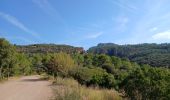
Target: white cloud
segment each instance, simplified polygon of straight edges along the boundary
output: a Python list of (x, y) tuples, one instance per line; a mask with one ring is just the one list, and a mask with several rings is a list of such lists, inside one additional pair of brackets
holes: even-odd
[(37, 33), (33, 31), (28, 28), (16, 18), (15, 17), (5, 13), (1, 12), (0, 13), (0, 17), (4, 18), (4, 19), (18, 28), (28, 33), (37, 38), (39, 38), (38, 34)]
[(170, 30), (168, 30), (163, 32), (157, 33), (156, 34), (151, 37), (156, 40), (163, 39), (170, 39)]
[(96, 33), (92, 33), (87, 36), (88, 39), (93, 39), (97, 38), (103, 34), (103, 32), (100, 32)]

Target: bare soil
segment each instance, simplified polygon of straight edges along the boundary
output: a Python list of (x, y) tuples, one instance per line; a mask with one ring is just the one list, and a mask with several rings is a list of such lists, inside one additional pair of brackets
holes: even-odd
[(52, 94), (51, 82), (50, 82), (46, 80), (41, 79), (39, 75), (35, 75), (31, 76), (26, 76), (16, 79), (12, 79), (6, 82), (0, 84), (0, 100), (49, 100), (52, 96), (53, 92)]

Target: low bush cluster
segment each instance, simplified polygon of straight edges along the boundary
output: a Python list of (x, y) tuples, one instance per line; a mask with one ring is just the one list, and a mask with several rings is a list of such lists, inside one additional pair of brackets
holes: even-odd
[(113, 88), (113, 87), (116, 83), (113, 75), (108, 73), (104, 70), (100, 68), (96, 68), (94, 67), (90, 68), (86, 67), (82, 67), (78, 68), (71, 73), (71, 76), (75, 77), (73, 78), (77, 80), (78, 80), (79, 83), (84, 84), (88, 86), (94, 85), (95, 86), (99, 86), (105, 88)]

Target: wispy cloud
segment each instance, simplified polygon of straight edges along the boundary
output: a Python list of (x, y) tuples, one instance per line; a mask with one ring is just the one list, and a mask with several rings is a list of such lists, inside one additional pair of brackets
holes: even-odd
[(130, 12), (135, 13), (137, 12), (135, 12), (137, 8), (137, 7), (134, 6), (129, 4), (130, 3), (126, 3), (125, 0), (109, 0), (110, 2), (120, 7), (121, 8), (122, 8)]
[[(167, 42), (163, 39), (169, 39), (169, 31), (162, 31), (165, 30), (169, 30), (170, 24), (169, 26), (170, 20), (168, 20), (169, 16), (170, 16), (169, 11), (169, 7), (167, 10), (167, 7), (169, 3), (165, 2), (169, 0), (157, 0), (154, 2), (148, 0), (144, 0), (139, 4), (138, 4), (141, 9), (138, 9), (138, 12), (141, 13), (137, 16), (135, 15), (132, 17), (134, 21), (135, 22), (131, 21), (132, 23), (129, 24), (131, 25), (130, 28), (132, 28), (128, 31), (129, 33), (129, 35), (127, 37), (127, 41), (131, 41), (129, 43), (133, 42), (132, 41), (137, 43), (148, 42), (158, 42), (156, 43), (163, 42)], [(144, 6), (145, 4), (145, 8)], [(155, 33), (157, 34), (154, 34)]]
[(158, 40), (166, 39), (170, 39), (170, 30), (168, 30), (166, 31), (154, 34), (152, 37), (153, 39)]
[(89, 34), (86, 38), (90, 39), (94, 39), (97, 38), (103, 34), (103, 32), (96, 32), (98, 33), (93, 33)]
[(42, 8), (42, 12), (43, 11), (54, 19), (56, 20), (54, 21), (57, 21), (58, 23), (58, 21), (67, 26), (66, 22), (65, 21), (61, 15), (57, 10), (49, 1), (50, 0), (32, 0), (33, 3), (37, 5), (41, 10)]
[(34, 37), (36, 38), (40, 38), (38, 34), (39, 33), (37, 33), (32, 30), (28, 28), (21, 22), (16, 18), (15, 17), (5, 13), (1, 12), (0, 13), (0, 17), (1, 17), (13, 25), (22, 30), (30, 34)]

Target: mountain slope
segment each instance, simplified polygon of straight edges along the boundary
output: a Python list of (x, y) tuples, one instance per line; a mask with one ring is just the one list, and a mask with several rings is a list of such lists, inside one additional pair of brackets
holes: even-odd
[(138, 62), (140, 64), (148, 64), (152, 66), (161, 67), (170, 67), (170, 44), (166, 43), (162, 44), (150, 44), (144, 43), (146, 44), (127, 45), (119, 45), (111, 43), (101, 43), (94, 47), (91, 47), (88, 51), (88, 53), (101, 54), (106, 54), (112, 56), (117, 56), (123, 58), (128, 58), (132, 61)]
[(34, 44), (32, 45), (18, 45), (16, 46), (17, 50), (17, 51), (27, 53), (50, 53), (65, 52), (70, 54), (75, 53), (84, 53), (84, 49), (81, 47), (75, 47), (67, 45), (63, 45), (49, 44)]

